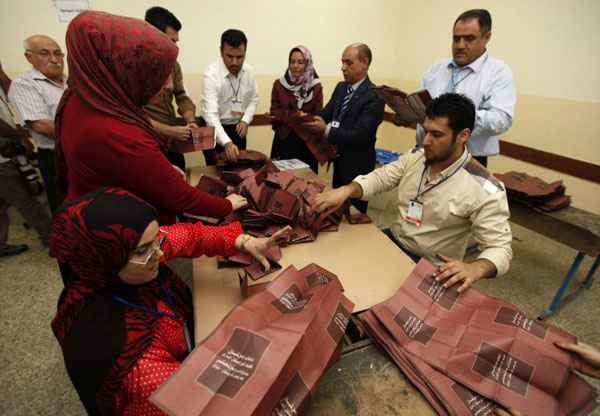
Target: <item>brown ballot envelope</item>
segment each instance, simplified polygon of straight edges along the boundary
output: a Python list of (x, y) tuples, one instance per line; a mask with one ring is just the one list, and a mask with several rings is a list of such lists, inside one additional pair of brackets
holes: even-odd
[(257, 184), (255, 176), (251, 176), (246, 178), (240, 183), (239, 188), (239, 193), (243, 196), (247, 198), (250, 207), (254, 209), (258, 209), (258, 204), (260, 200), (261, 189), (259, 185)]
[(241, 211), (239, 220), (241, 223), (244, 229), (249, 228), (257, 229), (256, 228), (262, 229), (267, 226), (267, 217), (265, 213), (249, 208)]
[(425, 118), (425, 110), (427, 106), (431, 102), (432, 98), (427, 90), (422, 90), (409, 94), (395, 88), (384, 85), (373, 87), (378, 96), (383, 99), (388, 106), (395, 112), (402, 122), (409, 124), (422, 123)]
[(510, 171), (504, 174), (495, 174), (495, 176), (503, 182), (508, 190), (521, 194), (530, 198), (544, 197), (557, 194), (563, 194), (565, 189), (561, 180), (550, 183), (548, 183), (537, 177), (528, 175), (527, 173), (521, 172)]
[(236, 162), (230, 162), (227, 160), (224, 152), (219, 153), (215, 156), (215, 160), (216, 166), (221, 167), (225, 167), (229, 170), (233, 170), (235, 168), (240, 168), (253, 167), (257, 168), (261, 167), (265, 164), (267, 160), (267, 156), (263, 153), (255, 150), (240, 150)]
[(306, 190), (308, 186), (308, 184), (304, 179), (299, 177), (295, 177), (289, 185), (284, 189), (288, 192), (299, 198), (303, 195)]
[(468, 389), (434, 368), (418, 357), (403, 350), (394, 340), (390, 333), (380, 322), (372, 311), (368, 310), (360, 315), (360, 319), (368, 335), (378, 345), (387, 352), (392, 360), (422, 394), (439, 416), (461, 415), (478, 416), (493, 416), (493, 411), (497, 406), (494, 402), (479, 395)]
[(562, 180), (555, 181), (550, 184), (537, 177), (529, 175), (523, 172), (510, 171), (504, 174), (494, 174), (494, 176), (503, 182), (506, 188), (508, 198), (511, 202), (515, 202), (529, 206), (539, 211), (550, 212), (569, 206), (571, 202), (571, 197), (565, 194), (565, 187)]
[(282, 223), (289, 224), (294, 222), (298, 213), (300, 205), (297, 197), (287, 191), (280, 189), (276, 189), (273, 193), (266, 206), (266, 209), (268, 218), (277, 223)]
[(244, 168), (246, 169), (232, 170), (225, 170), (221, 171), (221, 177), (223, 181), (233, 184), (237, 185), (244, 181), (245, 179), (250, 177), (255, 176), (254, 170), (250, 168)]
[(244, 268), (245, 272), (250, 279), (254, 281), (258, 280), (264, 277), (281, 269), (282, 267), (280, 264), (270, 258), (266, 257), (270, 265), (270, 270), (265, 270), (261, 264), (257, 262), (252, 263), (252, 264)]
[(289, 115), (288, 122), (290, 126), (306, 144), (309, 150), (318, 161), (321, 166), (335, 159), (337, 155), (337, 151), (334, 145), (330, 143), (325, 136), (312, 132), (306, 127), (306, 123), (310, 122), (314, 120), (314, 115), (302, 114), (299, 112)]
[(200, 190), (222, 198), (226, 196), (228, 192), (227, 183), (219, 179), (206, 175), (202, 175), (199, 180), (196, 188)]
[(570, 206), (571, 200), (570, 196), (566, 195), (558, 195), (544, 202), (536, 207), (540, 210), (544, 212), (551, 212)]
[(257, 280), (277, 270), (281, 269), (281, 265), (278, 263), (282, 256), (282, 252), (280, 246), (273, 246), (266, 251), (265, 256), (270, 263), (271, 269), (267, 271), (263, 269), (262, 264), (257, 261), (253, 256), (247, 253), (243, 252), (227, 257), (218, 257), (217, 262), (217, 268), (234, 267), (243, 267), (248, 276), (253, 280)]
[(214, 127), (197, 127), (199, 128), (191, 127), (191, 137), (186, 141), (172, 140), (176, 152), (185, 153), (213, 149), (216, 145), (216, 135)]
[(278, 171), (280, 172), (275, 172), (267, 174), (266, 178), (263, 180), (268, 184), (276, 188), (285, 189), (297, 178), (294, 173), (290, 171)]
[(317, 384), (326, 369), (339, 354), (339, 346), (354, 306), (343, 294), (343, 288), (338, 278), (332, 273), (314, 264), (298, 270), (291, 265), (263, 289), (243, 301), (231, 311), (211, 334), (197, 346), (181, 365), (153, 394), (150, 400), (167, 414), (175, 416), (246, 415), (300, 415), (306, 412)]
[(469, 390), (507, 408), (513, 408), (525, 414), (561, 415), (582, 414), (579, 410), (593, 408), (597, 394), (594, 389), (574, 374), (573, 370), (577, 363), (573, 356), (555, 346), (554, 341), (576, 343), (576, 337), (556, 327), (528, 318), (513, 305), (505, 301), (487, 296), (472, 288), (460, 294), (453, 288), (446, 289), (432, 278), (435, 267), (425, 260), (421, 260), (408, 278), (392, 298), (371, 308), (372, 314), (388, 333), (395, 348), (408, 355), (413, 355)]
[(368, 215), (357, 210), (348, 200), (345, 205), (344, 215), (350, 224), (367, 224), (372, 223), (372, 219)]

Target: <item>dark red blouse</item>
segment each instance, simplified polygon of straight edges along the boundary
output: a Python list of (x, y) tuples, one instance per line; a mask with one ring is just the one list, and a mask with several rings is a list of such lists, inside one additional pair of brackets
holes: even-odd
[(232, 206), (228, 200), (210, 195), (187, 184), (180, 173), (173, 168), (160, 148), (156, 140), (140, 127), (120, 121), (91, 109), (74, 93), (67, 100), (62, 117), (61, 142), (67, 167), (68, 190), (66, 200), (70, 200), (103, 186), (114, 186), (126, 189), (154, 206), (159, 212), (159, 220), (161, 224), (173, 223), (175, 214), (187, 213), (211, 217), (223, 217), (231, 212)]
[[(285, 88), (278, 79), (273, 83), (270, 113), (274, 118), (272, 125), (278, 139), (286, 139), (292, 130), (287, 124), (286, 121), (289, 115), (299, 110), (297, 106), (297, 102), (293, 92)], [(304, 104), (301, 111), (311, 114), (317, 114), (323, 109), (323, 93), (321, 84), (316, 84), (313, 90), (313, 97), (311, 101)]]

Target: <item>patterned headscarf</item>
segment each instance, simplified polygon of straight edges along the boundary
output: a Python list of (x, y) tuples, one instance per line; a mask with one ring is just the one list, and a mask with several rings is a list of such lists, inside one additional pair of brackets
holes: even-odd
[[(62, 269), (68, 268), (72, 279), (64, 289), (59, 299), (57, 313), (52, 323), (52, 328), (57, 339), (62, 348), (68, 373), (89, 413), (96, 414), (113, 414), (117, 405), (114, 400), (124, 378), (150, 345), (157, 317), (135, 308), (126, 307), (113, 301), (112, 296), (117, 295), (139, 305), (155, 310), (158, 301), (162, 299), (162, 290), (167, 289), (175, 303), (175, 314), (191, 320), (191, 298), (188, 287), (166, 265), (160, 264), (158, 278), (142, 285), (134, 286), (126, 284), (119, 278), (118, 273), (126, 264), (148, 225), (156, 219), (157, 214), (153, 207), (123, 189), (117, 188), (101, 188), (72, 201), (58, 210), (54, 216), (50, 244), (50, 255), (58, 260)], [(85, 365), (90, 359), (88, 350), (81, 345), (91, 345), (98, 346), (94, 359), (97, 364), (92, 369)], [(108, 337), (103, 331), (107, 328), (110, 333)], [(92, 325), (86, 320), (92, 315)]]
[(304, 104), (311, 101), (313, 97), (313, 89), (320, 81), (313, 64), (311, 52), (304, 46), (299, 45), (291, 49), (288, 60), (288, 64), (293, 52), (299, 52), (303, 55), (306, 65), (303, 75), (298, 79), (293, 78), (289, 67), (280, 79), (280, 83), (287, 89), (293, 92), (297, 102), (297, 106), (300, 110)]
[(66, 189), (66, 165), (60, 144), (61, 122), (64, 107), (71, 94), (75, 94), (89, 106), (95, 110), (127, 123), (139, 126), (147, 132), (166, 150), (165, 143), (154, 129), (144, 114), (143, 107), (154, 96), (159, 93), (172, 71), (178, 54), (178, 48), (166, 35), (142, 20), (94, 11), (85, 11), (72, 20), (68, 27), (66, 36), (68, 71), (68, 86), (59, 104), (55, 117), (58, 159), (59, 184), (63, 193)]

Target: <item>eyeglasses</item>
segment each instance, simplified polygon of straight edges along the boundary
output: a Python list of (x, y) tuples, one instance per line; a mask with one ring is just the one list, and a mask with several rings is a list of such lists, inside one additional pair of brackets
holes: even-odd
[(65, 54), (61, 51), (54, 51), (52, 52), (44, 49), (40, 51), (35, 51), (28, 49), (27, 51), (31, 53), (36, 54), (44, 58), (48, 58), (52, 55), (56, 58), (60, 59), (64, 58)]
[(147, 248), (143, 254), (135, 254), (130, 258), (129, 262), (136, 264), (143, 265), (147, 265), (151, 258), (160, 250), (162, 245), (166, 238), (166, 233), (160, 231), (157, 237), (153, 242), (151, 246)]

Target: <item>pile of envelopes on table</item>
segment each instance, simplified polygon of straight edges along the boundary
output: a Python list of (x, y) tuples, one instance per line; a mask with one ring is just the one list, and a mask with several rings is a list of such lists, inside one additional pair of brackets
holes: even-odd
[(497, 178), (503, 182), (506, 188), (509, 200), (529, 206), (539, 211), (550, 212), (569, 206), (571, 201), (571, 197), (565, 194), (566, 189), (562, 180), (560, 180), (548, 183), (537, 177), (521, 172), (510, 171), (504, 174), (494, 174)]
[(421, 260), (396, 293), (389, 299), (361, 314), (360, 318), (369, 336), (388, 353), (390, 357), (428, 401), (439, 415), (491, 415), (496, 407), (510, 408), (527, 415), (582, 416), (590, 414), (596, 407), (597, 391), (573, 371), (581, 365), (577, 357), (557, 347), (554, 342), (576, 343), (576, 337), (561, 329), (527, 317), (513, 305), (503, 300), (487, 296), (471, 288), (459, 294), (453, 287), (447, 288), (433, 278), (432, 273), (438, 269), (425, 260)]
[[(305, 243), (314, 241), (320, 232), (337, 231), (344, 216), (353, 224), (371, 223), (371, 219), (365, 214), (353, 210), (348, 203), (336, 210), (319, 214), (313, 209), (315, 196), (325, 190), (326, 185), (316, 180), (308, 180), (295, 174), (291, 171), (281, 171), (261, 152), (242, 150), (236, 163), (229, 163), (222, 157), (217, 157), (219, 179), (205, 175), (200, 178), (197, 188), (217, 196), (223, 197), (231, 193), (237, 193), (247, 198), (248, 206), (244, 209), (233, 212), (223, 219), (195, 217), (211, 224), (225, 224), (235, 221), (240, 221), (246, 233), (259, 237), (270, 236), (282, 228), (290, 225), (291, 229), (286, 235), (282, 245)], [(248, 277), (254, 280), (259, 279), (265, 275), (258, 263), (245, 264), (235, 260), (219, 259), (220, 267), (232, 266), (237, 267), (244, 266)], [(271, 270), (277, 270), (280, 255), (267, 256), (272, 265)]]

